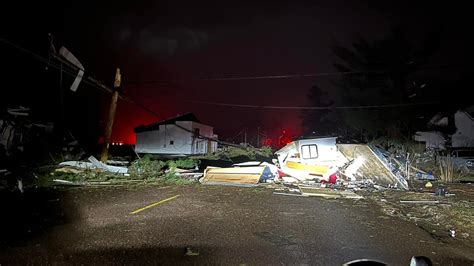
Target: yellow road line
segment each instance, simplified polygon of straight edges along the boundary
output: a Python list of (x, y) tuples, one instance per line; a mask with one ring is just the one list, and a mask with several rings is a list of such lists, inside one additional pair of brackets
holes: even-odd
[(142, 208), (136, 210), (128, 214), (136, 214), (145, 210), (156, 206), (166, 202), (174, 199), (180, 196), (181, 195), (175, 195), (175, 196), (168, 198), (152, 204), (146, 206)]

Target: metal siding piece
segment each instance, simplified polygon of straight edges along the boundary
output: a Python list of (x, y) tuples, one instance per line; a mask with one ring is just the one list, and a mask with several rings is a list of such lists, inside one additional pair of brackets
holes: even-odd
[(71, 91), (76, 92), (79, 85), (82, 79), (84, 72), (83, 70), (79, 70), (79, 71), (73, 83), (70, 88)]

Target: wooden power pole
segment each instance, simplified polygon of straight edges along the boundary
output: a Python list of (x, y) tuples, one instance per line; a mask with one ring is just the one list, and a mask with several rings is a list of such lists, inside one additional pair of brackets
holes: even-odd
[(101, 155), (101, 161), (105, 163), (108, 159), (108, 151), (110, 143), (110, 139), (112, 132), (113, 125), (115, 116), (116, 110), (119, 94), (119, 89), (121, 82), (121, 75), (119, 67), (118, 69), (117, 67), (116, 72), (114, 84), (114, 90), (112, 94), (111, 104), (110, 105), (107, 123), (105, 130), (104, 138), (104, 142)]

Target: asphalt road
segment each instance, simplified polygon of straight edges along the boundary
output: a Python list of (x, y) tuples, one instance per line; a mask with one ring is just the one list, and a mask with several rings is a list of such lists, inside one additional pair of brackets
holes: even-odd
[[(48, 207), (43, 206), (37, 198), (20, 200), (24, 205), (3, 212), (3, 235), (8, 237), (0, 247), (0, 265), (27, 264), (62, 264), (104, 265), (187, 264), (264, 265), (285, 264), (339, 265), (352, 260), (364, 258), (374, 259), (394, 265), (408, 265), (412, 255), (422, 255), (430, 257), (436, 265), (473, 265), (474, 252), (461, 245), (456, 241), (441, 242), (412, 223), (386, 216), (380, 212), (376, 205), (366, 200), (334, 200), (274, 195), (270, 189), (194, 186), (178, 187), (101, 188), (73, 189), (43, 195), (42, 199)], [(33, 218), (26, 216), (34, 224), (5, 222), (14, 212), (17, 216), (22, 210), (39, 213)], [(178, 195), (178, 197), (133, 214), (129, 214), (151, 204)], [(8, 226), (16, 230), (28, 226), (27, 232), (19, 233), (9, 230)], [(29, 204), (36, 207), (28, 210)]]

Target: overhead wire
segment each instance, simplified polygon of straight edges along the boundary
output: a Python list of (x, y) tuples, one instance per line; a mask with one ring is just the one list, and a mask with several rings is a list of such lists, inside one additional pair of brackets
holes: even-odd
[(187, 100), (187, 102), (202, 104), (220, 106), (237, 107), (244, 108), (267, 109), (284, 109), (307, 110), (322, 110), (345, 109), (364, 109), (385, 108), (406, 107), (411, 106), (430, 105), (439, 104), (439, 102), (425, 102), (411, 103), (397, 104), (375, 105), (370, 105), (348, 106), (282, 106), (260, 105), (236, 104), (218, 102), (198, 101), (191, 100)]
[[(298, 78), (305, 78), (322, 76), (341, 75), (365, 74), (374, 73), (386, 73), (388, 70), (382, 70), (377, 70), (346, 71), (324, 72), (317, 73), (295, 74), (268, 75), (256, 76), (247, 76), (225, 77), (194, 78), (180, 78), (180, 80), (197, 81), (228, 81), (251, 80), (283, 79)], [(428, 65), (421, 67), (417, 68), (416, 71), (428, 71), (440, 69), (466, 69), (467, 66), (460, 64), (451, 64), (447, 65)], [(173, 81), (165, 80), (149, 80), (147, 81), (141, 81), (127, 82), (127, 84), (134, 85), (151, 85), (155, 84), (168, 85), (174, 85)]]
[(252, 80), (273, 79), (277, 79), (300, 78), (315, 77), (319, 76), (338, 75), (358, 74), (367, 73), (381, 73), (384, 71), (378, 70), (368, 70), (366, 71), (352, 71), (330, 72), (315, 73), (305, 74), (295, 74), (277, 75), (255, 76), (233, 77), (211, 78), (203, 78), (197, 80), (204, 81), (223, 81), (244, 80)]
[[(439, 102), (430, 102), (408, 103), (395, 104), (375, 105), (343, 106), (284, 106), (262, 105), (237, 104), (218, 102), (187, 100), (185, 102), (218, 106), (265, 109), (283, 109), (306, 110), (323, 110), (346, 109), (362, 109), (385, 108), (389, 108), (415, 106), (439, 104)], [(371, 71), (355, 71), (333, 72), (329, 72), (305, 74), (276, 75), (264, 76), (231, 77), (217, 78), (210, 78), (198, 79), (202, 81), (220, 81), (243, 80), (277, 79), (314, 77), (318, 76), (337, 75), (359, 74), (364, 73), (380, 73), (380, 70), (375, 70)], [(75, 78), (76, 73), (69, 71), (54, 63), (22, 47), (0, 37), (0, 41), (1, 41), (14, 47), (25, 53), (29, 54), (39, 60)], [(108, 88), (93, 78), (89, 76), (83, 81), (87, 84), (91, 86), (112, 94), (112, 90)], [(138, 106), (147, 112), (157, 117), (161, 117), (157, 113), (144, 105), (137, 102), (129, 97), (120, 94), (121, 99)], [(155, 81), (152, 83), (164, 82), (166, 81)]]

